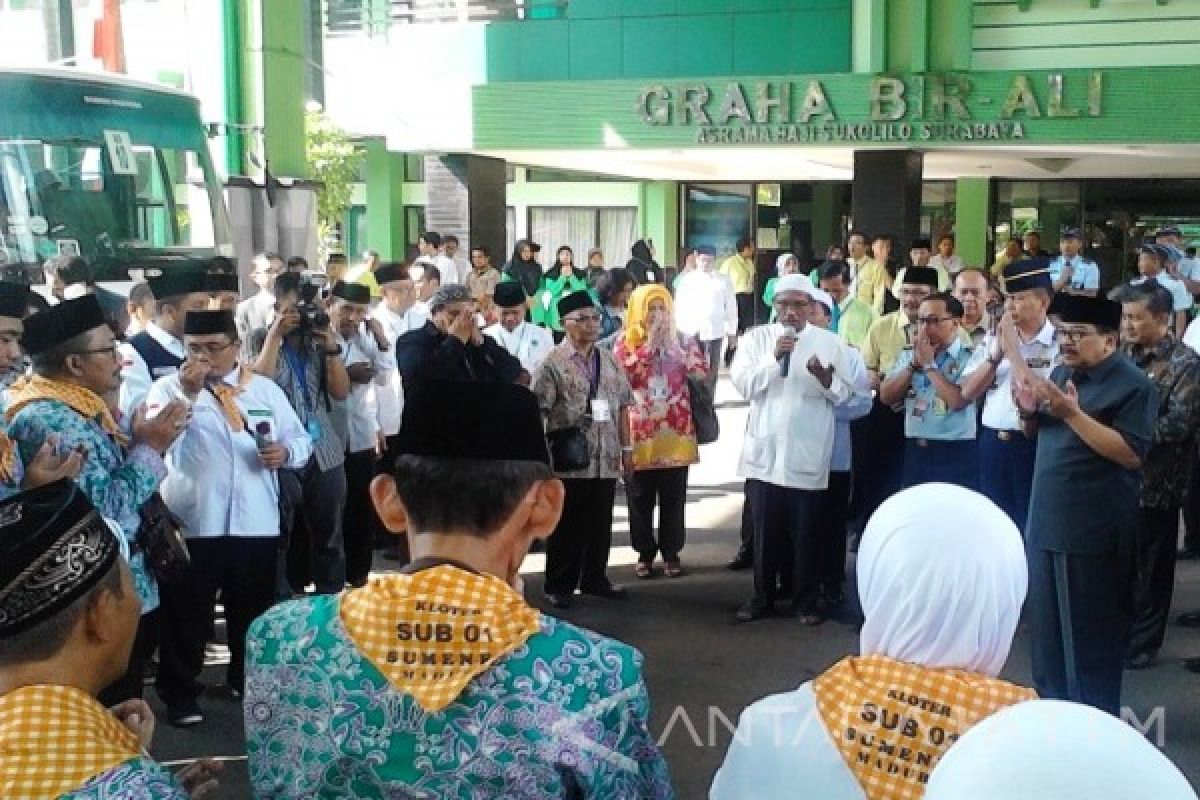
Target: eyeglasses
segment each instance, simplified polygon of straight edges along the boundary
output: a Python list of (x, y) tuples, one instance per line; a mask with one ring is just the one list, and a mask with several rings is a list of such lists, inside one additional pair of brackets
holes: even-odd
[(1069, 342), (1077, 342), (1085, 337), (1092, 335), (1097, 335), (1099, 332), (1095, 330), (1090, 330), (1086, 328), (1074, 328), (1056, 327), (1055, 331), (1057, 336)]
[(601, 316), (597, 313), (588, 313), (586, 314), (579, 314), (565, 319), (564, 321), (580, 324), (598, 324), (601, 320)]
[(202, 355), (217, 356), (239, 342), (231, 341), (224, 344), (213, 343), (201, 344), (191, 344), (187, 345), (187, 350), (190, 355), (197, 356)]
[(779, 311), (788, 311), (790, 310), (801, 311), (807, 308), (811, 305), (810, 301), (804, 300), (806, 301), (788, 301), (790, 302), (779, 301), (775, 303), (776, 309)]
[(950, 316), (942, 317), (930, 316), (932, 317), (919, 317), (915, 320), (918, 325), (931, 326), (935, 326), (943, 322), (952, 320), (956, 318)]
[(102, 348), (97, 348), (75, 351), (70, 354), (74, 355), (79, 355), (106, 354), (110, 357), (116, 358), (118, 351), (118, 345), (114, 343), (109, 346)]

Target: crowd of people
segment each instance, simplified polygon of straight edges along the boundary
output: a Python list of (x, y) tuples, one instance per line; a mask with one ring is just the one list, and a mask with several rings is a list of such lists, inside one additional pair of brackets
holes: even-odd
[[(0, 283), (0, 370), (5, 376), (0, 488), (0, 797), (197, 798), (213, 790), (221, 764), (204, 759), (175, 776), (145, 755), (155, 724), (142, 690), (151, 681), (173, 726), (203, 725), (201, 673), (220, 601), (231, 658), (220, 693), (243, 704), (251, 786), (257, 797), (674, 797), (667, 765), (651, 733), (639, 652), (538, 610), (525, 599), (521, 568), (530, 549), (545, 548), (545, 605), (563, 612), (582, 594), (618, 602), (628, 595), (607, 573), (619, 481), (624, 486), (637, 579), (683, 578), (689, 468), (720, 434), (712, 402), (722, 364), (749, 411), (737, 468), (746, 482), (741, 548), (731, 568), (753, 567), (753, 596), (735, 614), (744, 623), (786, 611), (815, 626), (845, 606), (848, 534), (854, 534), (861, 650), (795, 690), (748, 707), (711, 790), (712, 798), (789, 797), (800, 787), (820, 798), (1084, 797), (1134, 771), (1164, 800), (1196, 797), (1180, 773), (1146, 742), (1119, 729), (1122, 670), (1154, 664), (1169, 619), (1180, 517), (1189, 502), (1200, 410), (1200, 327), (1187, 325), (1200, 268), (1182, 253), (1180, 231), (1164, 228), (1139, 248), (1138, 276), (1100, 296), (1100, 273), (1070, 229), (1053, 259), (1028, 238), (993, 270), (965, 266), (950, 236), (916, 240), (902, 261), (891, 237), (854, 233), (808, 275), (784, 252), (762, 296), (771, 316), (760, 321), (755, 242), (744, 238), (723, 262), (707, 244), (684, 252), (679, 269), (663, 270), (651, 242), (637, 241), (626, 266), (607, 268), (598, 249), (580, 266), (567, 246), (544, 268), (537, 243), (522, 239), (500, 269), (487, 250), (427, 231), (411, 265), (368, 256), (354, 271), (337, 255), (316, 275), (303, 259), (259, 254), (248, 271), (256, 290), (244, 299), (235, 264), (220, 258), (155, 274), (120, 299), (96, 286), (79, 258), (47, 264), (47, 300), (24, 285)], [(1000, 680), (1023, 609), (1032, 633), (1033, 688)], [(1082, 749), (1056, 761), (1067, 728), (1098, 732)], [(379, 546), (388, 544), (396, 569), (371, 575)], [(1035, 729), (1043, 746), (1014, 738)], [(1004, 769), (988, 764), (1005, 747)]]

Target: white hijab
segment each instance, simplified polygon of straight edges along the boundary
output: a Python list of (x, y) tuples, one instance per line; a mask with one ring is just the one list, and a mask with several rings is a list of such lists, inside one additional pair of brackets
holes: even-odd
[(932, 774), (924, 800), (1142, 800), (1196, 800), (1197, 796), (1179, 770), (1139, 733), (1119, 719), (1090, 707), (1056, 700), (1036, 700), (1012, 706), (980, 722), (949, 749)]
[(797, 260), (797, 269), (798, 267), (798, 258), (792, 253), (786, 252), (779, 255), (776, 262), (776, 272), (778, 277), (784, 276), (783, 269), (788, 260)]
[(865, 620), (860, 637), (861, 655), (880, 654), (894, 659), (935, 668), (955, 668), (997, 676), (1008, 656), (1028, 585), (1027, 561), (1019, 531), (1004, 512), (982, 495), (954, 485), (931, 482), (894, 494), (873, 513), (864, 533), (857, 561), (857, 584)]

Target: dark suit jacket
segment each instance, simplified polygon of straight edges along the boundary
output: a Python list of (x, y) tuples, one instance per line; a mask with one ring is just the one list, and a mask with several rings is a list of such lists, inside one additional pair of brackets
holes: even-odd
[(433, 380), (444, 380), (470, 382), (494, 382), (513, 383), (523, 371), (520, 362), (490, 337), (484, 336), (481, 345), (464, 345), (458, 338), (443, 333), (429, 320), (424, 326), (401, 335), (396, 342), (396, 362), (405, 386), (410, 386)]

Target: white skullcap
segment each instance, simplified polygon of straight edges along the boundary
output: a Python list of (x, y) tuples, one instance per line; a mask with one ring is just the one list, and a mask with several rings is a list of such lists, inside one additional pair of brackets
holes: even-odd
[(832, 297), (825, 291), (819, 288), (814, 288), (809, 293), (812, 300), (821, 303), (825, 308), (828, 313), (832, 313), (834, 303)]
[(807, 294), (811, 297), (816, 289), (808, 276), (799, 273), (795, 273), (779, 277), (775, 285), (775, 295), (785, 292), (790, 291), (799, 291)]

